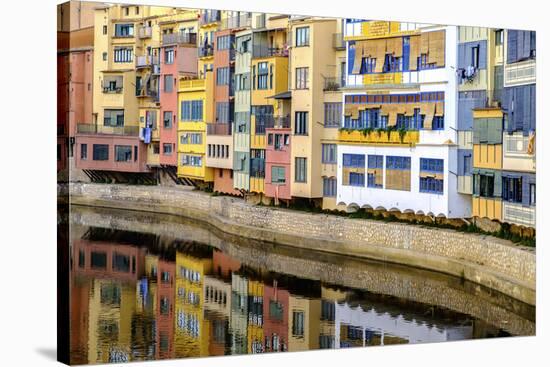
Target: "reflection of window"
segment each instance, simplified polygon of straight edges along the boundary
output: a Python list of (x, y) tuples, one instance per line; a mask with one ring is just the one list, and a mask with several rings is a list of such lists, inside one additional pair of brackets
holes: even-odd
[(100, 300), (101, 304), (106, 304), (119, 305), (121, 301), (121, 290), (119, 286), (115, 284), (102, 284), (100, 288)]
[(282, 320), (283, 318), (283, 312), (284, 312), (282, 303), (277, 301), (271, 300), (270, 299), (269, 308), (269, 315), (271, 319), (276, 320)]
[(304, 312), (302, 311), (293, 311), (292, 324), (292, 332), (293, 336), (298, 337), (303, 337), (304, 335)]
[(79, 250), (79, 259), (78, 263), (80, 268), (83, 268), (85, 265), (85, 252), (83, 250)]

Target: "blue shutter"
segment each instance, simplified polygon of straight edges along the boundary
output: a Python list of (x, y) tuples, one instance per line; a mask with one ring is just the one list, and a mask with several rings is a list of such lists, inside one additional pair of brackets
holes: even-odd
[(514, 30), (508, 30), (507, 35), (507, 61), (508, 63), (512, 63), (516, 61), (517, 60), (518, 38), (518, 31)]
[(467, 65), (466, 66), (465, 59), (465, 52), (466, 44), (462, 43), (458, 45), (458, 55), (457, 66), (460, 70), (460, 68), (465, 69)]
[(524, 31), (516, 31), (516, 43), (517, 41), (516, 48), (516, 57), (515, 61), (519, 61), (519, 60), (523, 59), (524, 41)]
[(530, 99), (529, 104), (530, 114), (529, 129), (535, 131), (536, 129), (536, 85), (532, 84), (534, 85), (530, 85)]
[(486, 40), (479, 42), (479, 69), (486, 69), (487, 67), (487, 42)]
[(494, 197), (501, 197), (502, 195), (502, 176), (501, 171), (495, 171), (494, 174)]
[(528, 176), (526, 175), (522, 175), (522, 206), (527, 207), (530, 205), (530, 181)]
[(348, 74), (350, 74), (351, 75), (353, 70), (355, 57), (355, 47), (351, 48), (352, 47), (348, 47)]
[(531, 31), (521, 31), (523, 38), (523, 47), (521, 51), (522, 58), (526, 59), (529, 58), (530, 54), (531, 46)]

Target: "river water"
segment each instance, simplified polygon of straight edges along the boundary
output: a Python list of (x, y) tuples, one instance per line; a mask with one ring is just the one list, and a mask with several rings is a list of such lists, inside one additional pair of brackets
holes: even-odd
[(73, 206), (63, 225), (70, 224), (69, 246), (70, 268), (70, 351), (72, 364), (101, 363), (210, 356), (423, 343), (535, 334), (535, 308), (475, 284), (437, 273), (383, 263), (311, 252), (224, 234), (204, 224), (173, 216), (108, 209)]

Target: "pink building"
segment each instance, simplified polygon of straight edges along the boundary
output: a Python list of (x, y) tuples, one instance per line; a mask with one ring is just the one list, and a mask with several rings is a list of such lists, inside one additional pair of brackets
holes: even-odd
[(266, 128), (267, 143), (266, 150), (265, 192), (266, 196), (275, 198), (276, 202), (279, 200), (291, 200), (291, 194), (290, 186), (291, 180), (291, 133), (289, 116), (283, 117), (276, 117), (272, 127)]
[(271, 286), (264, 285), (264, 299), (263, 308), (264, 322), (263, 329), (265, 340), (265, 346), (266, 352), (279, 352), (288, 350), (288, 328), (289, 306), (289, 300), (290, 294), (287, 289), (279, 289), (276, 279)]
[(197, 76), (197, 40), (196, 33), (190, 33), (178, 32), (176, 33), (167, 33), (162, 35), (161, 57), (160, 100), (161, 109), (160, 112), (161, 116), (160, 131), (160, 164), (166, 166), (177, 167), (177, 127), (178, 120), (177, 116), (178, 110), (178, 79), (180, 76), (193, 78)]
[(174, 261), (172, 262), (160, 259), (158, 263), (158, 277), (157, 282), (158, 286), (157, 309), (157, 313), (156, 317), (158, 333), (156, 335), (157, 342), (156, 359), (169, 359), (174, 358), (174, 347), (173, 342), (174, 336), (175, 296), (175, 287), (176, 265)]

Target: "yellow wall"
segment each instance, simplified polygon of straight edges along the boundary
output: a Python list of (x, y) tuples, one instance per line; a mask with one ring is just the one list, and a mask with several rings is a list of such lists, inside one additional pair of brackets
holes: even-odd
[(498, 169), (502, 169), (502, 144), (497, 144), (493, 145), (487, 144), (473, 144), (473, 159), (474, 157), (473, 167), (480, 168)]
[(472, 199), (472, 215), (475, 217), (494, 219), (502, 221), (502, 203), (501, 199), (497, 199), (478, 197), (474, 196)]
[[(288, 351), (302, 351), (306, 350), (319, 349), (319, 342), (320, 326), (319, 322), (321, 314), (321, 299), (309, 299), (291, 294), (289, 298), (288, 331)], [(304, 332), (303, 336), (293, 336), (293, 311), (300, 311), (304, 312)]]

